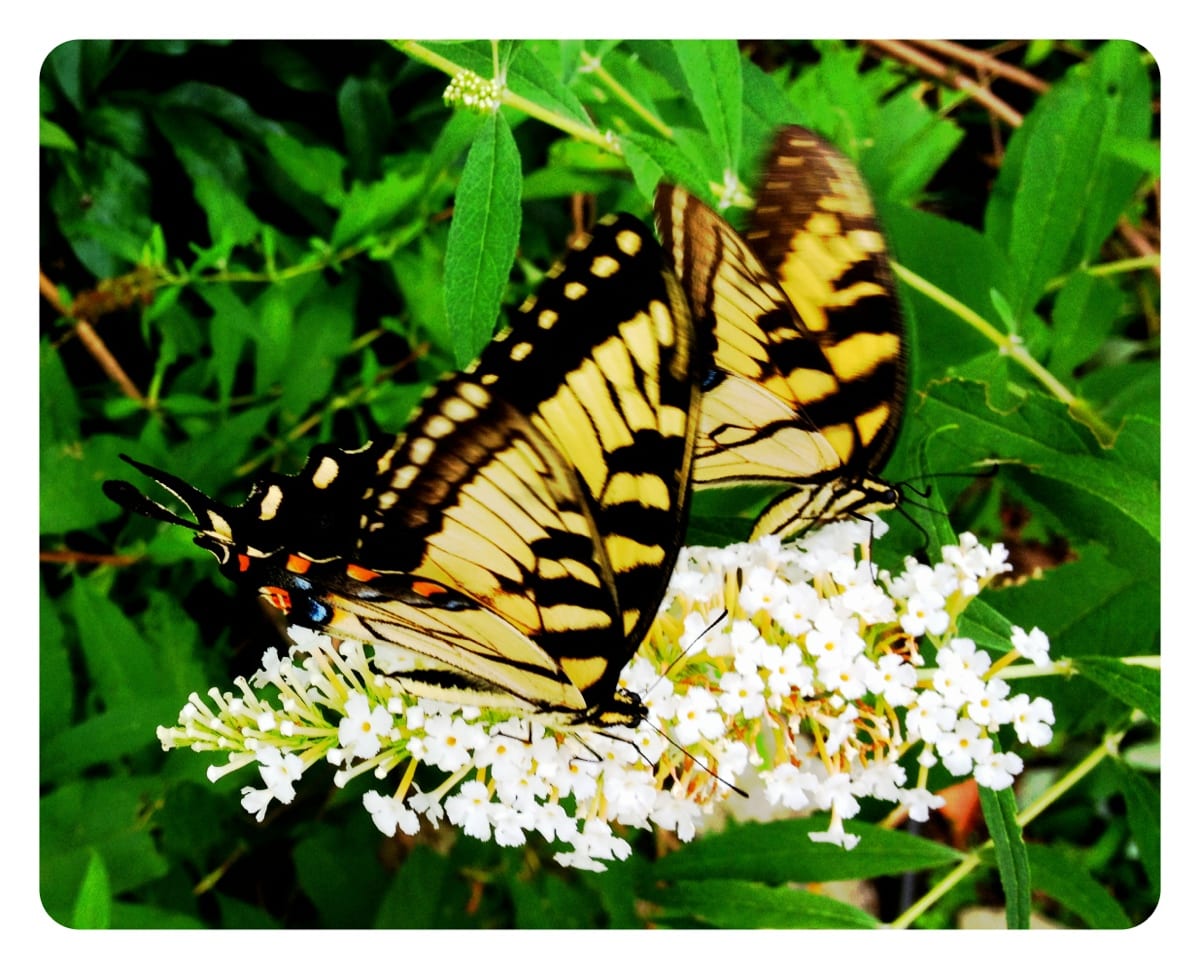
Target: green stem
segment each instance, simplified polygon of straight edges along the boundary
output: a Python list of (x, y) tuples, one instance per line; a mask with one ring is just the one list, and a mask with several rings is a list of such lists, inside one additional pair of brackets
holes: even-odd
[[(1116, 756), (1125, 733), (1125, 729), (1107, 735), (1098, 746), (1074, 767), (1048, 788), (1017, 816), (1017, 821), (1022, 830), (1103, 761), (1106, 756)], [(978, 847), (955, 868), (891, 924), (891, 928), (907, 928), (918, 918), (982, 863), (983, 854), (994, 845), (990, 840)]]
[[(619, 146), (604, 134), (573, 119), (553, 112), (513, 92), (504, 85), (500, 97), (501, 103), (520, 111), (580, 140), (590, 143), (619, 156), (621, 152)], [(396, 48), (411, 58), (441, 71), (453, 77), (467, 69), (414, 41), (394, 41)]]
[[(1150, 254), (1086, 267), (1082, 268), (1085, 274), (1096, 277), (1105, 277), (1149, 269), (1155, 269), (1161, 266), (1161, 258), (1159, 254)], [(1046, 284), (1047, 291), (1054, 291), (1062, 288), (1070, 277), (1069, 275), (1057, 276)]]
[(1115, 431), (1093, 412), (1087, 403), (1077, 397), (1030, 354), (1019, 338), (1001, 332), (979, 314), (929, 281), (893, 261), (892, 268), (898, 278), (960, 318), (996, 346), (1002, 355), (1008, 356), (1027, 371), (1057, 399), (1066, 405), (1073, 416), (1090, 429), (1103, 444), (1110, 444), (1115, 438)]
[(649, 111), (615, 78), (604, 68), (599, 58), (582, 50), (581, 55), (585, 70), (591, 73), (611, 90), (616, 97), (630, 108), (636, 115), (669, 140), (673, 140), (673, 131)]

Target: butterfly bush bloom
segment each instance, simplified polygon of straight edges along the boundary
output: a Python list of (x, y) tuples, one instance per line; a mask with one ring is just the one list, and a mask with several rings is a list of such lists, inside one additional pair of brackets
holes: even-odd
[(877, 521), (833, 524), (786, 546), (773, 538), (723, 548), (685, 547), (651, 634), (622, 675), (621, 686), (641, 696), (649, 712), (644, 722), (633, 728), (558, 727), (549, 720), (413, 697), (388, 674), (419, 662), (399, 649), (336, 641), (296, 627), (286, 656), (270, 648), (254, 678), (235, 680), (235, 691), (191, 696), (175, 727), (158, 729), (162, 746), (226, 752), (226, 762), (209, 770), (210, 779), (256, 765), (263, 786), (242, 788), (242, 805), (261, 819), (273, 801), (289, 803), (299, 776), (321, 760), (333, 765), (336, 785), (366, 774), (388, 786), (366, 792), (362, 803), (383, 834), (414, 833), (447, 822), (472, 837), (518, 846), (534, 835), (561, 847), (559, 863), (597, 871), (631, 853), (622, 829), (658, 826), (688, 841), (724, 803), (736, 810), (744, 787), (758, 816), (827, 810), (830, 827), (813, 838), (852, 849), (858, 839), (843, 827), (868, 797), (896, 804), (920, 822), (944, 803), (926, 784), (934, 765), (997, 790), (1011, 785), (1024, 764), (1001, 745), (1002, 736), (1040, 747), (1052, 740), (1053, 709), (1046, 699), (1011, 693), (1002, 674), (1018, 660), (1044, 666), (1050, 646), (1043, 632), (1013, 629), (1008, 652), (993, 656), (957, 632), (957, 621), (974, 595), (1009, 568), (1003, 546), (985, 547), (967, 533), (932, 566), (908, 560), (900, 574), (876, 573), (863, 557), (867, 542), (887, 529)]

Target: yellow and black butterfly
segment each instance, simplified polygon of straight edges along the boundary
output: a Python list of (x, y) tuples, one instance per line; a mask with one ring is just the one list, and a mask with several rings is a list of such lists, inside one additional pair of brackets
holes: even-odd
[(763, 511), (752, 534), (791, 536), (813, 525), (897, 505), (899, 493), (878, 476), (895, 443), (904, 405), (906, 358), (903, 325), (884, 241), (869, 195), (854, 165), (832, 145), (805, 129), (791, 125), (776, 132), (749, 227), (742, 237), (717, 213), (682, 188), (663, 184), (654, 204), (660, 234), (684, 286), (698, 333), (712, 342), (713, 369), (703, 377), (702, 412), (694, 471), (696, 486), (720, 486), (749, 482), (790, 485)]
[(397, 676), (415, 694), (537, 714), (561, 725), (632, 725), (646, 712), (638, 696), (617, 687), (620, 671), (637, 649), (657, 611), (683, 538), (698, 415), (699, 356), (686, 301), (660, 247), (642, 222), (623, 214), (604, 222), (549, 275), (506, 333), (491, 342), (474, 365), (435, 384), (404, 434), (350, 452), (318, 445), (299, 474), (262, 477), (241, 506), (223, 506), (171, 474), (129, 461), (185, 502), (199, 522), (195, 525), (142, 495), (127, 482), (107, 482), (105, 493), (128, 509), (197, 530), (195, 542), (215, 554), (225, 575), (261, 594), (296, 624), (367, 643), (400, 646), (424, 658), (424, 667)]

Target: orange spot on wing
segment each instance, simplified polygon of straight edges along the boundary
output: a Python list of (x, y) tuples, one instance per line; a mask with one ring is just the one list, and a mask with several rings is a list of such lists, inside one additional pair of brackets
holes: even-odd
[(422, 580), (418, 580), (412, 584), (413, 591), (420, 595), (429, 597), (443, 593), (447, 591), (444, 587), (436, 583)]
[(303, 574), (307, 572), (313, 562), (299, 555), (291, 554), (287, 557), (286, 566), (287, 570), (295, 574)]
[(348, 564), (346, 568), (347, 575), (352, 578), (361, 581), (370, 581), (379, 577), (379, 573), (354, 564)]
[(250, 559), (245, 553), (238, 553), (237, 559), (239, 572), (246, 572), (250, 567)]
[(277, 587), (264, 587), (260, 589), (260, 594), (274, 607), (286, 615), (290, 613), (291, 608), (290, 595), (287, 590)]

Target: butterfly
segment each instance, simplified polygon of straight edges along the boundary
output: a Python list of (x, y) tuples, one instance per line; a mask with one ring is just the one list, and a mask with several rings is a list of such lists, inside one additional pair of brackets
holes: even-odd
[(545, 279), (506, 331), (490, 343), (473, 365), (434, 384), (403, 434), (348, 451), (320, 444), (297, 475), (265, 474), (241, 506), (222, 505), (174, 475), (125, 458), (188, 506), (197, 522), (180, 517), (123, 481), (106, 482), (106, 494), (127, 509), (196, 531), (195, 543), (214, 554), (224, 575), (255, 590), (294, 624), (422, 657), (422, 667), (394, 674), (412, 694), (534, 714), (564, 726), (635, 725), (647, 712), (639, 697), (619, 687), (619, 675), (645, 636), (662, 599), (682, 542), (699, 414), (700, 355), (683, 291), (648, 227), (624, 213), (603, 221)]
[(825, 140), (798, 126), (787, 126), (775, 133), (748, 230), (741, 236), (719, 214), (681, 187), (663, 183), (656, 194), (655, 215), (660, 234), (686, 292), (698, 333), (712, 344), (712, 370), (703, 376), (702, 410), (694, 472), (697, 487), (753, 482), (788, 485), (757, 519), (751, 538), (773, 533), (787, 538), (814, 525), (897, 505), (898, 490), (877, 476), (893, 449), (904, 409), (906, 358), (904, 329), (884, 238), (864, 183), (851, 161)]

